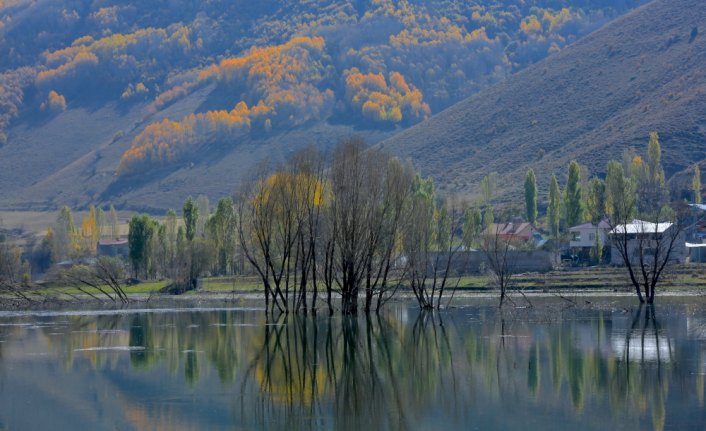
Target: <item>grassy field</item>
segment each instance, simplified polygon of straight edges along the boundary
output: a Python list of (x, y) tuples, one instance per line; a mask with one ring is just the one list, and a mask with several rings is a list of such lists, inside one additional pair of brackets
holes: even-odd
[[(527, 273), (514, 275), (511, 282), (511, 288), (530, 292), (575, 291), (597, 290), (606, 291), (631, 292), (633, 288), (630, 284), (625, 270), (621, 268), (595, 267), (593, 268), (573, 268), (558, 270), (546, 273)], [(680, 292), (702, 292), (706, 295), (706, 264), (688, 264), (674, 267), (665, 277), (658, 288), (659, 291)], [(186, 295), (202, 295), (232, 293), (258, 293), (262, 291), (262, 285), (259, 278), (254, 276), (232, 276), (228, 277), (209, 277), (201, 279), (201, 287), (194, 291), (187, 292)], [(446, 288), (457, 287), (458, 292), (489, 292), (494, 288), (486, 275), (474, 275), (450, 279)], [(171, 284), (171, 280), (160, 280), (140, 283), (124, 287), (128, 295), (141, 296), (160, 293), (163, 289)], [(89, 292), (95, 295), (101, 295), (97, 290), (87, 289), (80, 290), (74, 287), (48, 286), (34, 292), (46, 295), (71, 296)]]

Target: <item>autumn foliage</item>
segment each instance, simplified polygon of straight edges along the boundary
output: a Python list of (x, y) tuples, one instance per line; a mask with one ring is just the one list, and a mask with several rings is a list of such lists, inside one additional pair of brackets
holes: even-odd
[(252, 112), (244, 102), (240, 102), (235, 108), (229, 111), (211, 111), (204, 113), (189, 115), (181, 121), (174, 121), (167, 119), (148, 125), (134, 140), (130, 149), (123, 154), (118, 169), (118, 175), (129, 175), (148, 167), (165, 165), (179, 160), (192, 149), (218, 138), (226, 138), (249, 130)]
[(254, 48), (247, 56), (225, 59), (202, 70), (196, 80), (174, 88), (156, 99), (160, 108), (175, 98), (188, 94), (191, 89), (213, 82), (225, 91), (243, 95), (245, 99), (240, 101), (233, 110), (216, 110), (190, 115), (178, 121), (166, 119), (149, 125), (135, 138), (130, 149), (123, 155), (118, 170), (119, 175), (128, 175), (137, 171), (140, 167), (165, 165), (179, 160), (195, 148), (210, 142), (234, 139), (256, 127), (264, 130), (278, 126), (293, 126), (302, 124), (310, 120), (326, 118), (332, 112), (334, 101), (334, 92), (326, 86), (326, 71), (323, 63), (325, 55), (323, 38), (297, 37), (282, 45), (264, 48)]
[[(121, 172), (128, 172), (129, 160), (160, 164), (178, 161), (189, 151), (217, 138), (237, 139), (245, 131), (275, 133), (284, 129), (335, 118), (364, 127), (413, 124), (488, 86), (559, 49), (646, 0), (514, 0), (471, 2), (396, 0), (372, 0), (365, 2), (266, 0), (254, 2), (201, 2), (169, 0), (169, 7), (157, 7), (151, 2), (73, 2), (59, 0), (40, 4), (29, 1), (4, 2), (0, 16), (0, 144), (18, 113), (63, 106), (57, 97), (47, 98), (51, 91), (71, 102), (71, 107), (117, 102), (124, 109), (139, 104), (148, 125), (121, 162)], [(198, 90), (204, 103), (199, 113), (150, 124), (150, 117)], [(247, 114), (234, 109), (241, 101), (248, 106)], [(25, 93), (37, 96), (25, 100)]]
[(48, 93), (47, 100), (41, 105), (41, 109), (56, 113), (65, 111), (67, 107), (65, 97), (53, 90)]
[(407, 83), (403, 75), (397, 72), (391, 72), (387, 81), (382, 74), (363, 74), (355, 68), (347, 72), (345, 81), (346, 87), (346, 98), (353, 107), (358, 108), (365, 118), (375, 121), (397, 123), (405, 122), (410, 123), (426, 118), (430, 113), (430, 107), (422, 101), (422, 92)]

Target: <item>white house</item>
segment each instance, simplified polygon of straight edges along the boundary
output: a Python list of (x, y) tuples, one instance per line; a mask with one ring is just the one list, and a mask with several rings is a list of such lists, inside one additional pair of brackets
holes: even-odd
[(592, 223), (586, 223), (572, 227), (569, 230), (571, 237), (569, 244), (571, 248), (593, 248), (596, 244), (596, 236), (600, 237), (601, 244), (606, 245), (608, 242), (608, 233), (610, 230), (610, 226), (608, 222), (604, 220), (597, 225), (593, 225)]
[(677, 235), (669, 258), (669, 262), (683, 263), (688, 255), (683, 232), (676, 232), (677, 226), (671, 222), (653, 223), (636, 219), (624, 225), (619, 225), (609, 232), (611, 239), (612, 246), (611, 253), (611, 264), (618, 265), (624, 265), (623, 259), (616, 246), (616, 242), (621, 240), (623, 235), (627, 235), (628, 242), (627, 247), (630, 258), (636, 263), (638, 262), (641, 245), (645, 259), (648, 259), (655, 254), (658, 240), (662, 239), (661, 247), (663, 252), (669, 245), (670, 239), (672, 235)]

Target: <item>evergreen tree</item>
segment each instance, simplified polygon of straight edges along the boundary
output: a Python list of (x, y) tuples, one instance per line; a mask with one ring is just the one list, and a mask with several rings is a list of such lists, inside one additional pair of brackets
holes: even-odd
[(552, 236), (557, 239), (559, 235), (561, 208), (561, 191), (556, 176), (552, 174), (548, 199), (547, 217)]
[(537, 215), (537, 188), (536, 179), (534, 171), (530, 168), (527, 172), (524, 185), (526, 210), (527, 220), (532, 224), (536, 223)]
[(574, 160), (570, 163), (569, 168), (568, 177), (564, 200), (566, 213), (566, 220), (568, 227), (574, 226), (582, 222), (582, 218), (581, 197), (580, 168), (579, 164)]

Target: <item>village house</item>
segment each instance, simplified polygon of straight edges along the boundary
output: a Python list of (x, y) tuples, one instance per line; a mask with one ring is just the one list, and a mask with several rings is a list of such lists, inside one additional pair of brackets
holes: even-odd
[(97, 255), (102, 256), (121, 257), (125, 259), (129, 258), (129, 252), (128, 239), (118, 238), (117, 239), (99, 240), (97, 247)]
[(541, 239), (541, 234), (531, 223), (527, 222), (514, 223), (511, 222), (507, 223), (493, 223), (488, 229), (488, 233), (497, 235), (498, 239), (506, 241), (514, 241), (540, 243)]
[(606, 219), (595, 225), (591, 223), (586, 223), (572, 227), (569, 230), (571, 236), (569, 246), (574, 254), (578, 256), (579, 260), (584, 261), (589, 259), (591, 251), (595, 249), (596, 245), (599, 244), (603, 247), (607, 245), (609, 241), (608, 233), (610, 230), (610, 225)]
[(678, 228), (676, 224), (668, 222), (654, 223), (635, 219), (631, 223), (617, 226), (609, 232), (612, 246), (611, 253), (611, 264), (616, 265), (624, 265), (623, 259), (620, 253), (616, 247), (616, 241), (619, 241), (623, 235), (628, 235), (628, 240), (627, 247), (629, 256), (635, 259), (639, 259), (640, 249), (643, 249), (643, 254), (647, 260), (656, 253), (657, 239), (665, 239), (662, 243), (662, 247), (668, 247), (669, 239), (672, 235), (678, 235), (674, 242), (672, 251), (669, 258), (669, 262), (681, 263), (685, 262), (688, 253), (683, 232), (675, 232)]

